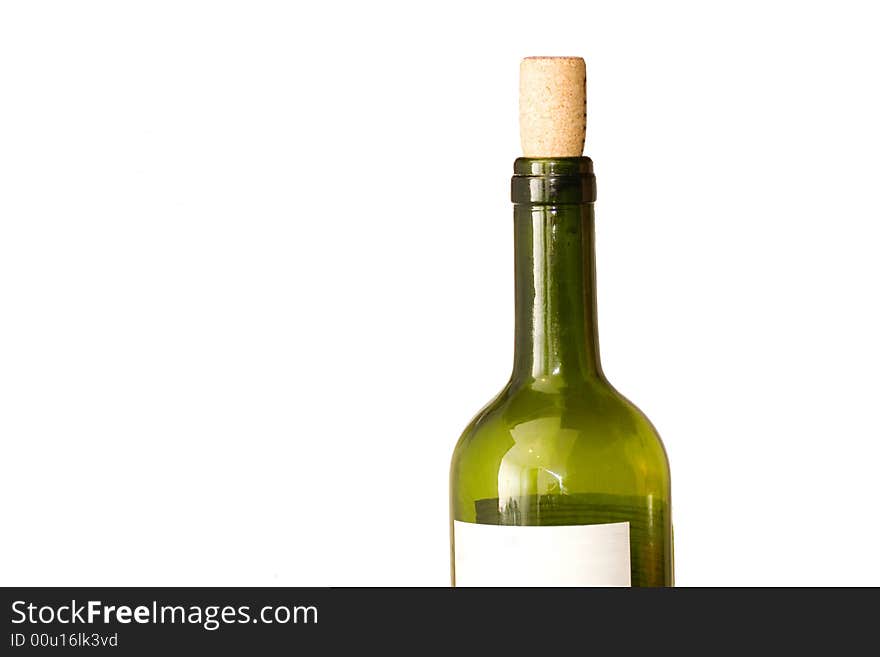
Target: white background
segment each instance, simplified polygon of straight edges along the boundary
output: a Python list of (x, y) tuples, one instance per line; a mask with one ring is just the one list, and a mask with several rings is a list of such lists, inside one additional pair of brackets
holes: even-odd
[(538, 54), (583, 54), (588, 66), (588, 146), (598, 174), (598, 271), (602, 349), (608, 378), (647, 413), (663, 435), (672, 464), (677, 582), (682, 585), (880, 585), (880, 430), (878, 426), (880, 235), (880, 117), (878, 17), (870, 2), (625, 2), (385, 3), (153, 2), (4, 2), (0, 18), (0, 584), (445, 585), (449, 582), (447, 465), (460, 430), (507, 379), (512, 353), (512, 229), (508, 181), (518, 149), (517, 82), (519, 57)]

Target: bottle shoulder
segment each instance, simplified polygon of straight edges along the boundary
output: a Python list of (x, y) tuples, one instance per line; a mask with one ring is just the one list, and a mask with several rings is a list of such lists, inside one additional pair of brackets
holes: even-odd
[(475, 416), (458, 441), (453, 457), (453, 474), (479, 469), (509, 468), (514, 465), (523, 472), (533, 469), (568, 473), (569, 478), (612, 468), (633, 473), (646, 472), (663, 488), (668, 486), (668, 464), (663, 444), (654, 426), (638, 408), (604, 379), (582, 385), (561, 387), (536, 382), (518, 386), (509, 384)]
[(635, 433), (652, 435), (659, 440), (657, 431), (642, 411), (632, 402), (604, 379), (575, 386), (559, 386), (543, 385), (539, 382), (522, 385), (509, 384), (494, 398), (479, 411), (463, 432), (461, 440), (466, 440), (482, 433), (503, 430), (510, 431), (515, 435), (519, 430), (536, 422), (543, 424), (552, 423), (601, 438), (604, 433), (607, 439), (624, 438)]

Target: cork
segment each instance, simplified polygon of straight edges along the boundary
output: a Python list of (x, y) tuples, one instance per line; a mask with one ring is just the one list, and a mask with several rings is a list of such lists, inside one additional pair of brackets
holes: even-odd
[(522, 60), (520, 68), (520, 133), (523, 156), (533, 158), (562, 157), (577, 157), (583, 154), (586, 124), (586, 69), (584, 60), (579, 57), (528, 57)]

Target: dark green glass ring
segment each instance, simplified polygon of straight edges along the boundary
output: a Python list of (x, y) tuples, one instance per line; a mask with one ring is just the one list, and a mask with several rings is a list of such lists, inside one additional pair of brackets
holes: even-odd
[(514, 204), (545, 205), (558, 205), (592, 203), (596, 200), (596, 185), (592, 159), (586, 157), (572, 157), (568, 158), (517, 158), (514, 164), (514, 175), (511, 181), (511, 199)]

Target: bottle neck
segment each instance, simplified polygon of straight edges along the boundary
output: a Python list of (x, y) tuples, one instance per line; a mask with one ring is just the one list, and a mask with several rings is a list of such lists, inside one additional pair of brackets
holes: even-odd
[[(514, 177), (515, 281), (516, 320), (515, 331), (515, 350), (512, 384), (538, 385), (551, 389), (574, 387), (593, 381), (604, 380), (600, 362), (596, 314), (596, 303), (593, 199), (595, 194), (591, 162), (588, 174), (559, 176), (557, 172), (541, 171), (524, 182)], [(581, 165), (587, 158), (571, 158)], [(533, 170), (535, 161), (528, 161)]]

